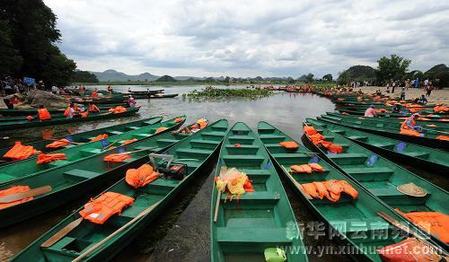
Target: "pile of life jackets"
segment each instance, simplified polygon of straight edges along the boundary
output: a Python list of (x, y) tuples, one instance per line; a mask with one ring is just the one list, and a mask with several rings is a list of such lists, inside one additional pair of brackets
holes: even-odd
[(126, 173), (125, 180), (127, 184), (134, 188), (139, 188), (145, 186), (160, 177), (160, 174), (155, 170), (154, 170), (152, 166), (148, 164), (143, 164), (143, 165), (136, 169), (128, 169)]
[[(29, 192), (30, 188), (29, 186), (23, 186), (17, 185), (19, 186), (14, 186), (10, 188), (4, 190), (0, 190), (0, 198), (3, 197), (10, 195), (27, 192), (28, 190)], [(33, 199), (33, 197), (28, 197), (15, 201), (14, 201), (7, 203), (1, 203), (0, 206), (0, 210), (16, 205), (29, 201)]]
[(117, 107), (110, 108), (108, 111), (114, 114), (117, 114), (122, 113), (127, 111), (127, 109), (125, 107), (121, 106), (115, 106)]
[(100, 134), (95, 137), (90, 139), (91, 142), (94, 142), (99, 141), (105, 139), (109, 138), (108, 137), (108, 135), (106, 134)]
[(121, 163), (126, 161), (126, 160), (131, 158), (132, 157), (128, 154), (124, 153), (118, 153), (116, 154), (110, 154), (105, 156), (103, 160), (106, 162), (117, 163)]
[(55, 149), (65, 147), (70, 144), (70, 141), (64, 138), (65, 139), (60, 139), (51, 143), (46, 145), (46, 148), (53, 149)]
[(378, 250), (377, 251), (383, 261), (394, 262), (423, 262), (440, 261), (444, 261), (441, 256), (436, 253), (435, 249), (427, 245), (426, 243), (415, 238), (408, 238), (403, 241), (386, 246)]
[(50, 154), (40, 153), (37, 157), (36, 163), (39, 164), (44, 164), (59, 160), (66, 160), (67, 158), (65, 154), (63, 153), (56, 153)]
[(88, 112), (100, 112), (100, 109), (94, 104), (89, 104), (88, 108)]
[(285, 141), (278, 143), (283, 147), (288, 150), (296, 150), (300, 147), (299, 146), (295, 141)]
[(412, 103), (407, 103), (402, 106), (406, 107), (411, 113), (416, 113), (421, 111), (425, 108), (421, 105)]
[(179, 123), (185, 120), (183, 119), (185, 118), (179, 117), (174, 120), (175, 123)]
[(107, 192), (92, 200), (85, 204), (83, 209), (79, 213), (84, 219), (88, 220), (93, 223), (98, 224), (103, 224), (113, 215), (121, 213), (123, 209), (133, 204), (134, 202), (134, 198), (121, 194), (113, 192)]
[(448, 113), (449, 111), (449, 106), (439, 105), (438, 105), (434, 107), (433, 110), (436, 113)]
[(340, 198), (342, 193), (346, 193), (354, 199), (358, 198), (358, 192), (353, 188), (351, 184), (344, 180), (328, 180), (326, 181), (321, 181), (302, 184), (301, 185), (305, 193), (306, 193), (313, 198), (317, 199), (321, 199), (325, 198), (332, 202), (337, 202)]
[(324, 168), (320, 165), (316, 163), (307, 163), (309, 164), (294, 165), (290, 166), (292, 173), (297, 174), (313, 174), (311, 173), (316, 172), (320, 173), (324, 172)]
[(200, 129), (205, 129), (203, 128), (207, 127), (208, 123), (207, 119), (203, 118), (200, 119), (196, 121), (198, 122), (195, 122), (199, 125)]
[(224, 169), (220, 174), (220, 175), (215, 178), (216, 187), (218, 191), (225, 192), (227, 193), (231, 200), (235, 196), (238, 198), (247, 192), (255, 192), (251, 181), (244, 172), (242, 172), (235, 168), (231, 168), (229, 169)]
[(449, 245), (449, 216), (445, 214), (438, 212), (414, 212), (404, 213), (397, 209), (396, 210), (406, 218), (426, 231), (435, 236), (445, 243)]
[(6, 158), (12, 160), (22, 160), (26, 159), (39, 152), (32, 146), (28, 146), (24, 145), (19, 141), (16, 141), (13, 147), (3, 155), (3, 158)]
[(323, 146), (325, 148), (330, 152), (336, 154), (342, 153), (343, 152), (343, 148), (342, 146), (329, 141), (326, 141), (324, 136), (317, 131), (314, 127), (310, 126), (304, 126), (304, 131), (308, 136), (312, 143), (318, 146), (319, 145)]

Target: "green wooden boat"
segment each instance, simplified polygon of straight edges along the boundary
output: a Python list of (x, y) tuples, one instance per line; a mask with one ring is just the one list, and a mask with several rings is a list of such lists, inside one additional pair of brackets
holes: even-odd
[[(116, 125), (78, 133), (72, 134), (68, 136), (73, 142), (78, 143), (85, 143), (90, 142), (90, 138), (94, 137), (98, 135), (106, 133), (112, 135), (120, 134), (127, 131), (132, 130), (128, 127), (143, 127), (151, 125), (158, 123), (162, 120), (162, 116), (156, 116), (139, 120)], [(60, 150), (46, 148), (46, 144), (47, 145), (54, 141), (44, 140), (40, 140), (34, 142), (26, 143), (24, 144), (31, 146), (40, 151), (45, 152), (59, 151)], [(2, 156), (12, 148), (9, 146), (4, 148), (0, 148), (0, 156)], [(13, 162), (6, 159), (0, 159), (0, 165), (9, 163)], [(75, 143), (67, 146), (68, 147), (76, 147)], [(64, 137), (59, 137), (54, 140), (66, 138)]]
[(51, 120), (43, 121), (36, 119), (29, 121), (25, 119), (21, 120), (11, 121), (0, 121), (0, 130), (8, 130), (28, 128), (33, 127), (50, 126), (62, 124), (73, 123), (84, 122), (114, 118), (130, 116), (135, 114), (139, 111), (140, 107), (129, 107), (126, 112), (116, 114), (108, 112), (103, 113), (91, 114), (85, 118), (70, 118), (60, 117), (52, 118)]
[[(120, 131), (116, 131), (114, 136), (108, 137), (109, 146), (104, 147), (104, 141), (92, 142), (77, 146), (59, 150), (59, 153), (65, 153), (67, 160), (60, 160), (45, 164), (36, 164), (36, 157), (31, 157), (25, 160), (1, 166), (0, 167), (0, 185), (10, 181), (44, 172), (48, 172), (53, 169), (56, 169), (65, 165), (78, 162), (91, 156), (99, 154), (105, 151), (111, 151), (114, 146), (119, 146), (125, 140), (133, 139), (144, 140), (156, 134), (158, 128), (167, 128), (167, 131), (175, 129), (184, 123), (186, 116), (182, 116), (144, 127), (138, 127), (128, 126), (131, 131), (121, 133)], [(177, 122), (176, 119), (183, 119)]]
[[(363, 116), (366, 110), (366, 108), (357, 109), (353, 108), (342, 107), (338, 107), (337, 109), (339, 113), (352, 115), (359, 116)], [(378, 116), (383, 117), (399, 118), (411, 116), (413, 114), (410, 112), (405, 111), (401, 112), (395, 113), (391, 111), (387, 111), (386, 113), (378, 113)], [(431, 119), (433, 121), (441, 121), (441, 119), (447, 119), (447, 115), (445, 114), (437, 114), (431, 113), (425, 114), (425, 112), (420, 112), (421, 116), (427, 118)]]
[(328, 129), (333, 132), (340, 134), (353, 141), (369, 149), (377, 152), (389, 158), (397, 159), (413, 166), (420, 167), (425, 167), (435, 172), (436, 175), (445, 175), (449, 174), (449, 153), (436, 149), (411, 143), (407, 143), (399, 140), (376, 135), (351, 128), (333, 124), (323, 121), (307, 118), (307, 122), (311, 123), (324, 129)]
[(449, 148), (449, 141), (441, 140), (436, 138), (437, 136), (442, 135), (446, 135), (444, 131), (433, 130), (427, 129), (424, 137), (419, 137), (400, 134), (400, 127), (398, 124), (394, 123), (391, 124), (383, 122), (378, 122), (374, 120), (367, 121), (364, 119), (356, 119), (358, 120), (343, 118), (345, 117), (336, 117), (328, 115), (322, 115), (319, 120), (325, 121), (330, 123), (352, 128), (363, 131), (396, 139), (403, 141), (414, 143), (430, 147), (443, 149), (448, 152)]
[[(353, 121), (361, 120), (369, 122), (383, 123), (388, 126), (394, 128), (400, 128), (402, 122), (406, 119), (405, 115), (399, 118), (389, 117), (368, 117), (360, 116), (346, 115), (334, 112), (327, 112), (326, 115), (336, 117), (338, 117)], [(423, 126), (424, 128), (446, 132), (449, 132), (449, 122), (445, 121), (442, 121), (438, 119), (432, 119), (424, 120), (418, 119), (416, 124)]]
[[(37, 108), (29, 109), (11, 109), (1, 108), (0, 111), (0, 115), (6, 117), (14, 117), (21, 116), (36, 115), (37, 113)], [(106, 111), (110, 108), (112, 107), (121, 106), (128, 107), (128, 105), (123, 103), (118, 103), (116, 104), (98, 105), (98, 108), (102, 111)], [(50, 109), (48, 110), (52, 115), (63, 114), (65, 110), (66, 109)]]
[[(215, 262), (224, 261), (264, 261), (264, 249), (280, 247), (285, 251), (288, 261), (304, 261), (308, 260), (298, 228), (294, 214), (277, 173), (269, 158), (269, 156), (262, 143), (246, 124), (238, 122), (232, 128), (223, 142), (215, 175), (219, 175), (221, 168), (226, 167), (230, 168), (234, 167), (246, 173), (253, 182), (255, 192), (243, 194), (238, 200), (225, 202), (225, 196), (220, 194), (219, 202), (217, 202), (217, 190), (214, 184), (211, 203), (211, 261)], [(214, 222), (217, 211), (216, 222)]]
[[(369, 191), (359, 184), (355, 182), (350, 178), (306, 148), (300, 148), (294, 151), (285, 149), (278, 143), (286, 141), (296, 141), (275, 127), (265, 122), (259, 122), (258, 127), (258, 133), (261, 139), (277, 167), (281, 169), (285, 179), (293, 189), (314, 211), (319, 216), (339, 234), (334, 240), (341, 242), (339, 237), (341, 237), (354, 247), (352, 254), (356, 260), (382, 261), (377, 252), (366, 252), (369, 250), (373, 251), (385, 246), (401, 241), (405, 238), (397, 234), (392, 234), (394, 227), (378, 215), (378, 212), (383, 212), (398, 221), (405, 225), (410, 226), (409, 222), (401, 216), (387, 207), (380, 199), (372, 195)], [(303, 193), (298, 184), (310, 183), (317, 181), (334, 180), (344, 180), (351, 184), (355, 190), (359, 193), (358, 198), (354, 200), (345, 194), (336, 204), (324, 198), (323, 200), (317, 199), (311, 199)], [(325, 171), (321, 173), (314, 172), (311, 174), (291, 174), (290, 165), (297, 165), (312, 163), (317, 163), (323, 167)], [(376, 237), (377, 234), (388, 237), (382, 238)]]
[[(329, 161), (335, 166), (358, 182), (366, 188), (374, 195), (383, 201), (393, 209), (398, 209), (402, 212), (425, 211), (425, 212), (434, 211), (449, 215), (449, 207), (446, 202), (449, 197), (449, 192), (435, 185), (394, 163), (380, 156), (337, 133), (332, 132), (327, 129), (322, 129), (312, 123), (307, 123), (313, 126), (325, 136), (326, 140), (340, 145), (344, 148), (344, 153), (336, 154), (329, 153), (312, 143), (307, 135), (303, 135), (303, 142), (308, 146), (319, 152)], [(413, 183), (428, 192), (424, 197), (416, 197), (405, 194), (398, 190), (398, 186), (409, 183)], [(447, 245), (441, 242), (448, 251), (449, 249)]]
[(111, 94), (93, 99), (92, 97), (88, 96), (75, 97), (71, 98), (71, 101), (76, 103), (87, 104), (93, 102), (96, 104), (111, 104), (122, 103), (124, 102), (124, 98), (122, 94), (116, 93), (118, 94)]
[[(11, 261), (71, 261), (75, 259), (79, 261), (102, 261), (109, 260), (129, 243), (140, 231), (151, 223), (177, 195), (183, 189), (198, 176), (207, 174), (204, 169), (213, 158), (227, 132), (228, 126), (227, 120), (220, 120), (177, 143), (162, 154), (173, 156), (172, 163), (183, 164), (187, 165), (185, 177), (181, 180), (175, 180), (162, 177), (141, 188), (136, 190), (131, 187), (122, 179), (105, 191), (120, 193), (135, 198), (134, 204), (125, 209), (120, 215), (113, 216), (103, 225), (94, 224), (84, 220), (75, 228), (54, 244), (48, 247), (41, 247), (41, 245), (59, 231), (74, 221), (77, 221), (80, 217), (78, 213), (81, 209), (76, 211), (40, 237), (15, 257)], [(169, 143), (163, 143), (164, 148)], [(172, 140), (171, 144), (178, 140)]]

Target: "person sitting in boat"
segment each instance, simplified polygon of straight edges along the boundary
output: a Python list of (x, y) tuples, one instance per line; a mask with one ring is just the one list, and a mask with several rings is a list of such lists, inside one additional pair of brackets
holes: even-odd
[(44, 121), (51, 120), (51, 115), (47, 109), (46, 109), (44, 105), (40, 105), (38, 111), (38, 118), (40, 121)]
[(96, 87), (92, 93), (91, 92), (91, 97), (94, 98), (98, 98), (98, 90)]
[(416, 98), (415, 101), (415, 103), (424, 105), (428, 103), (428, 101), (424, 94), (419, 98)]
[(100, 112), (100, 109), (93, 103), (89, 103), (88, 108), (88, 112)]
[(134, 107), (136, 106), (136, 102), (133, 96), (131, 95), (129, 95), (127, 102), (129, 106), (130, 107)]
[(364, 114), (365, 117), (376, 117), (377, 115), (374, 105), (370, 105), (369, 108), (367, 108)]
[(397, 103), (395, 103), (392, 109), (392, 112), (395, 113), (400, 113), (401, 111), (401, 106), (402, 108), (401, 104)]
[(64, 116), (67, 118), (73, 118), (75, 115), (74, 103), (70, 103), (69, 105), (64, 112)]
[(108, 85), (107, 90), (111, 95), (113, 93), (113, 89), (111, 85)]
[(418, 113), (414, 113), (413, 115), (404, 120), (404, 121), (401, 125), (400, 130), (400, 134), (423, 137), (425, 135), (422, 133), (422, 127), (416, 124), (416, 120), (418, 119), (419, 115)]
[(8, 109), (14, 109), (14, 105), (18, 104), (20, 101), (18, 97), (16, 97), (18, 96), (14, 94), (11, 96), (5, 97), (3, 100)]

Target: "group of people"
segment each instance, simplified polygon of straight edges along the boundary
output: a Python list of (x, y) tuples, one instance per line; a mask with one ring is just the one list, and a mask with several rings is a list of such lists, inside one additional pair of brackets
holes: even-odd
[[(398, 81), (394, 81), (392, 80), (386, 83), (386, 92), (389, 93), (394, 93), (396, 88), (397, 88), (401, 87), (400, 100), (405, 100), (406, 91), (410, 88), (420, 88), (420, 82), (419, 78), (413, 80), (407, 79), (405, 80), (403, 84), (402, 84)], [(428, 79), (425, 79), (422, 83), (423, 88), (425, 91), (425, 95), (429, 97), (434, 89), (434, 87), (432, 81)]]
[(17, 93), (22, 93), (27, 92), (30, 88), (24, 83), (23, 83), (22, 79), (18, 78), (13, 78), (9, 76), (6, 76), (6, 77), (0, 80), (0, 96), (5, 96)]
[[(64, 112), (64, 116), (69, 119), (74, 118), (87, 118), (89, 113), (96, 113), (100, 112), (100, 109), (93, 103), (89, 103), (87, 109), (81, 107), (74, 103), (70, 103)], [(37, 117), (40, 121), (44, 121), (51, 120), (51, 115), (47, 108), (43, 105), (40, 105), (37, 111)], [(35, 118), (31, 116), (30, 116), (26, 117), (30, 121), (31, 121)]]

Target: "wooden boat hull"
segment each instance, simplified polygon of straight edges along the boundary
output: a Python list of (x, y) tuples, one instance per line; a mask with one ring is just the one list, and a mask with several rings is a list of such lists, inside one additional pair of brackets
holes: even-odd
[[(238, 202), (232, 201), (223, 202), (227, 198), (223, 193), (218, 200), (217, 190), (214, 183), (211, 201), (211, 262), (232, 261), (264, 261), (264, 249), (272, 247), (281, 247), (285, 251), (288, 261), (308, 261), (304, 246), (294, 214), (278, 176), (262, 143), (247, 125), (240, 122), (233, 126), (224, 141), (220, 153), (215, 175), (218, 176), (222, 167), (235, 167), (247, 174), (254, 184), (255, 192), (246, 193), (240, 196)], [(215, 211), (218, 219), (214, 222)], [(295, 247), (297, 252), (292, 251)]]
[[(154, 117), (146, 118), (145, 119), (129, 122), (112, 126), (106, 127), (84, 132), (77, 133), (69, 135), (74, 142), (81, 143), (89, 142), (89, 138), (94, 137), (100, 134), (105, 133), (113, 134), (113, 132), (122, 132), (129, 131), (126, 126), (133, 126), (142, 127), (158, 123), (162, 120), (162, 117), (158, 116)], [(26, 143), (26, 145), (33, 146), (36, 150), (44, 152), (49, 152), (58, 151), (61, 149), (52, 149), (46, 148), (46, 145), (52, 142), (48, 140), (40, 140), (38, 141)], [(3, 156), (6, 152), (10, 150), (11, 146), (9, 146), (4, 148), (0, 148), (0, 156)], [(12, 161), (0, 160), (0, 165), (8, 164), (14, 162)], [(62, 139), (66, 137), (59, 137), (55, 139)]]
[(28, 128), (34, 127), (49, 126), (71, 123), (85, 122), (99, 120), (115, 118), (130, 116), (135, 114), (139, 111), (140, 107), (135, 107), (133, 108), (128, 108), (126, 112), (114, 114), (112, 113), (102, 113), (93, 115), (93, 113), (90, 117), (84, 118), (59, 118), (51, 120), (45, 121), (34, 120), (32, 121), (23, 120), (19, 121), (4, 121), (0, 122), (0, 130), (10, 130)]
[[(2, 108), (1, 110), (0, 108), (0, 115), (5, 117), (9, 117), (26, 116), (31, 115), (33, 116), (37, 114), (37, 108), (35, 109), (6, 109)], [(105, 110), (106, 111), (110, 108), (112, 107), (121, 106), (127, 107), (128, 105), (124, 103), (116, 103), (118, 104), (99, 105), (98, 107), (101, 111)], [(49, 109), (49, 113), (50, 112), (52, 116), (55, 115), (64, 113), (65, 109)]]
[[(0, 186), (7, 182), (11, 182), (17, 179), (38, 174), (62, 167), (66, 165), (81, 161), (85, 159), (101, 153), (115, 150), (112, 146), (105, 148), (102, 141), (96, 141), (73, 147), (68, 147), (59, 151), (59, 153), (65, 153), (67, 160), (60, 160), (46, 164), (36, 165), (36, 157), (31, 157), (25, 160), (6, 165), (0, 166)], [(169, 131), (177, 128), (185, 122), (185, 116), (177, 118), (181, 120), (176, 122), (177, 117), (165, 121), (148, 126), (134, 128), (130, 126), (131, 131), (109, 137), (108, 138), (110, 145), (114, 143), (115, 146), (120, 146), (124, 140), (135, 139), (139, 141), (150, 138), (156, 133), (158, 128), (167, 128)]]
[[(355, 143), (341, 135), (330, 131), (326, 129), (321, 132), (328, 140), (343, 146), (344, 152), (340, 154), (334, 154), (326, 152), (320, 147), (317, 146), (310, 141), (307, 135), (303, 135), (303, 141), (306, 146), (319, 153), (334, 166), (358, 183), (366, 188), (374, 195), (380, 199), (395, 212), (397, 208), (403, 212), (426, 211), (431, 211), (440, 212), (444, 214), (449, 214), (449, 207), (442, 203), (445, 199), (449, 199), (449, 192), (435, 185), (390, 161), (375, 154), (371, 151)], [(397, 186), (407, 183), (412, 183), (424, 189), (428, 194), (424, 197), (414, 197), (406, 195), (398, 191)], [(434, 236), (431, 237), (444, 249), (449, 250), (449, 246)], [(313, 126), (313, 123), (308, 123)]]
[(132, 96), (136, 99), (158, 99), (169, 98), (173, 98), (178, 96), (178, 94), (137, 94)]
[[(160, 178), (140, 189), (134, 190), (122, 179), (105, 191), (117, 192), (135, 198), (134, 204), (127, 208), (119, 215), (112, 216), (104, 225), (96, 225), (84, 220), (77, 228), (49, 248), (40, 248), (42, 243), (69, 223), (79, 218), (78, 211), (72, 214), (43, 235), (15, 257), (12, 261), (48, 260), (53, 261), (71, 261), (101, 240), (105, 238), (131, 220), (147, 208), (152, 207), (153, 209), (134, 223), (130, 225), (83, 259), (83, 261), (105, 261), (110, 260), (148, 225), (170, 202), (182, 190), (196, 177), (202, 174), (203, 169), (216, 153), (227, 131), (227, 120), (219, 120), (208, 127), (179, 142), (163, 153), (175, 156), (174, 162), (187, 164), (187, 176), (182, 180), (171, 180)], [(214, 131), (215, 137), (207, 136), (202, 134)], [(193, 147), (194, 144), (200, 148)]]

